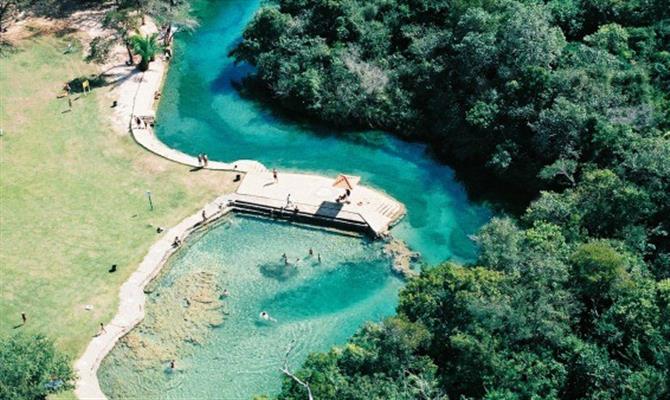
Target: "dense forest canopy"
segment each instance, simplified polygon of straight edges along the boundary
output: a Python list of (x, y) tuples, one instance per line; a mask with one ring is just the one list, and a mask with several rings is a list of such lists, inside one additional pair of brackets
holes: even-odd
[[(401, 292), (397, 317), (365, 327), (344, 346), (310, 356), (296, 376), (309, 384), (315, 398), (360, 399), (380, 398), (409, 399), (483, 398), (490, 399), (657, 399), (670, 398), (670, 82), (670, 4), (665, 0), (553, 0), (549, 1), (475, 0), (281, 0), (264, 5), (247, 27), (232, 56), (257, 67), (247, 86), (261, 89), (281, 109), (339, 126), (381, 128), (413, 140), (425, 141), (436, 154), (461, 169), (468, 168), (493, 176), (512, 190), (526, 190), (534, 199), (518, 217), (496, 217), (476, 236), (482, 252), (474, 265), (459, 266), (448, 263), (426, 270)], [(304, 399), (306, 388), (287, 376), (280, 399)]]

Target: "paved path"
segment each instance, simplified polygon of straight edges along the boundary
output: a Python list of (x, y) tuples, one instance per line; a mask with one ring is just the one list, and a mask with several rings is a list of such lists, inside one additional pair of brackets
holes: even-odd
[[(145, 127), (144, 123), (137, 124), (134, 117), (155, 119), (155, 104), (158, 100), (155, 94), (160, 92), (167, 67), (166, 62), (160, 57), (156, 57), (156, 60), (149, 65), (149, 69), (135, 77), (135, 72), (129, 72), (131, 80), (121, 83), (134, 89), (121, 91), (132, 95), (132, 99), (119, 99), (119, 109), (130, 122), (130, 130), (133, 137), (142, 147), (164, 158), (189, 166), (200, 167), (197, 158), (168, 147), (157, 138), (151, 125)], [(252, 171), (263, 171), (267, 170), (262, 164), (254, 160), (240, 160), (230, 163), (212, 161), (208, 163), (207, 169), (247, 172)], [(156, 32), (156, 26), (148, 20), (143, 28), (144, 34)], [(130, 110), (125, 109), (130, 102)]]

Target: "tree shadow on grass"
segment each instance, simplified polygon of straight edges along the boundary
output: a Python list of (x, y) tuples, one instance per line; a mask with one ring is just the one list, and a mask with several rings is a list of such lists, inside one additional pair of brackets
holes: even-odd
[(102, 87), (106, 86), (108, 83), (103, 75), (91, 74), (93, 75), (83, 76), (77, 77), (67, 82), (70, 87), (71, 93), (84, 93), (83, 85), (85, 81), (89, 81), (89, 86), (91, 90)]
[(3, 38), (0, 38), (0, 58), (5, 58), (10, 56), (19, 52), (19, 50), (14, 44), (7, 40)]

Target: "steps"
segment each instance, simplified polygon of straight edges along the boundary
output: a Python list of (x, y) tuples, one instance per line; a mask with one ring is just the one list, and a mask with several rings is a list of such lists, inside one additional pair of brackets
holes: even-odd
[(404, 214), (404, 209), (401, 205), (397, 203), (386, 202), (381, 204), (377, 207), (375, 211), (380, 214), (392, 220), (394, 220), (401, 215)]
[(366, 222), (344, 217), (338, 216), (333, 217), (302, 211), (295, 212), (284, 208), (266, 204), (261, 204), (257, 202), (247, 201), (239, 198), (235, 198), (228, 204), (234, 211), (254, 215), (300, 222), (336, 228), (342, 230), (368, 234), (372, 233), (371, 228)]

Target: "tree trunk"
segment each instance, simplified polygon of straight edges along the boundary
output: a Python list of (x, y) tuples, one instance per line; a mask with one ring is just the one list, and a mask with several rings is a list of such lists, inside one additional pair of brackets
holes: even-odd
[(129, 62), (128, 60), (129, 65), (133, 65), (134, 63), (132, 51), (130, 44), (127, 40), (125, 43), (129, 58)]
[(7, 15), (9, 15), (10, 8), (11, 4), (12, 3), (8, 1), (5, 3), (1, 3), (0, 6), (0, 34), (4, 33), (4, 27), (2, 24), (2, 22)]
[(164, 46), (169, 46), (170, 44), (172, 32), (172, 27), (171, 23), (168, 23), (164, 39)]
[(145, 59), (143, 56), (138, 66), (139, 70), (143, 72), (148, 70), (148, 69), (150, 61), (151, 60)]

